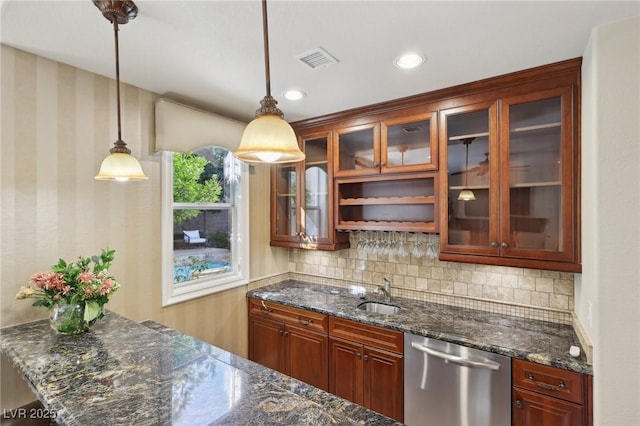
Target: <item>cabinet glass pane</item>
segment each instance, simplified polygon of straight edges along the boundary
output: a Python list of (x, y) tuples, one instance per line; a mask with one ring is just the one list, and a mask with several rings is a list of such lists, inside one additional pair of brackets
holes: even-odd
[(327, 169), (328, 165), (327, 150), (327, 137), (305, 141), (305, 207), (304, 212), (305, 222), (303, 231), (308, 237), (315, 238), (327, 238), (329, 235), (329, 227), (328, 223), (329, 213), (329, 194), (328, 187), (329, 183)]
[(489, 174), (489, 113), (486, 109), (481, 111), (447, 116), (448, 147), (448, 162), (447, 166), (448, 174), (448, 245), (486, 246), (490, 244), (489, 237), (490, 223)]
[(562, 225), (561, 175), (562, 113), (562, 97), (555, 97), (536, 101), (511, 105), (509, 109), (509, 172), (510, 194), (510, 228), (512, 244), (518, 248), (558, 251), (562, 244), (560, 240)]
[(297, 199), (296, 195), (297, 187), (297, 175), (295, 165), (276, 165), (276, 216), (275, 220), (276, 228), (276, 235), (283, 235), (294, 236), (297, 234), (296, 225), (296, 205)]
[(375, 167), (374, 160), (374, 128), (365, 129), (339, 135), (339, 170), (356, 170), (371, 169)]
[(409, 165), (426, 164), (431, 163), (430, 119), (417, 122), (400, 124), (388, 127), (387, 132), (387, 167), (399, 167)]

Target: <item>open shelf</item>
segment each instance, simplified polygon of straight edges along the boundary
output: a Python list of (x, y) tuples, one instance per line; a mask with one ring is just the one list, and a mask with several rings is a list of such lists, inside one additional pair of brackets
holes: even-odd
[(545, 181), (541, 182), (527, 182), (512, 184), (510, 184), (509, 188), (519, 188), (538, 187), (559, 186), (562, 184), (560, 181)]
[(437, 232), (437, 230), (435, 222), (396, 221), (341, 221), (335, 228), (339, 230), (390, 230), (404, 232)]
[(355, 198), (339, 199), (339, 205), (343, 206), (350, 205), (389, 205), (396, 204), (394, 205), (413, 204), (431, 204), (435, 203), (435, 196), (408, 196), (406, 197), (391, 197), (369, 198)]
[(360, 178), (342, 178), (336, 180), (336, 229), (343, 230), (379, 230), (425, 232), (437, 232), (437, 173), (431, 172), (423, 172), (400, 175)]

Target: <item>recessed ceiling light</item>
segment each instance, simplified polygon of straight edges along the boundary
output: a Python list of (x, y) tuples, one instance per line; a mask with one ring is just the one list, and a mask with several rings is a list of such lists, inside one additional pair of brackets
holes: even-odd
[(283, 97), (289, 100), (296, 101), (294, 100), (299, 100), (306, 96), (306, 93), (302, 91), (295, 89), (291, 89), (283, 93)]
[(414, 68), (422, 64), (426, 59), (420, 55), (413, 53), (408, 54), (402, 55), (395, 59), (394, 63), (398, 68), (405, 69), (409, 69)]

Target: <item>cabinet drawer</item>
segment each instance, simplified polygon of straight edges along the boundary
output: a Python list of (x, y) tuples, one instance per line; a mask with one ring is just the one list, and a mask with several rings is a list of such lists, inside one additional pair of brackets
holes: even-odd
[(519, 360), (514, 360), (513, 365), (513, 386), (527, 389), (550, 396), (579, 404), (583, 404), (584, 379), (582, 374), (525, 361)]
[(370, 346), (399, 353), (403, 353), (403, 333), (396, 331), (338, 318), (329, 317), (329, 335), (361, 343)]
[(249, 299), (249, 314), (269, 318), (317, 332), (327, 334), (328, 330), (328, 318), (326, 315), (297, 308), (286, 306), (271, 302), (255, 299)]

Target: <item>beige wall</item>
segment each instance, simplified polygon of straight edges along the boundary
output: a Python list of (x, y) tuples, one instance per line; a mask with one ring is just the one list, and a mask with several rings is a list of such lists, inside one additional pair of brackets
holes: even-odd
[[(147, 182), (124, 183), (100, 182), (92, 179), (116, 137), (115, 81), (2, 45), (1, 58), (1, 94), (2, 108), (0, 166), (2, 216), (0, 226), (0, 325), (5, 326), (45, 318), (46, 311), (14, 297), (19, 287), (27, 282), (32, 273), (47, 269), (61, 258), (69, 259), (96, 254), (104, 247), (116, 249), (116, 259), (111, 271), (123, 285), (113, 297), (107, 308), (134, 320), (152, 319), (246, 357), (247, 345), (245, 287), (228, 291), (161, 309), (160, 260), (160, 155), (149, 154), (154, 128), (153, 93), (126, 85), (122, 87), (123, 137), (150, 178)], [(287, 268), (287, 250), (268, 248), (268, 168), (259, 165), (251, 170), (251, 278), (256, 279), (285, 272)], [(1, 375), (1, 409), (15, 407), (33, 398), (20, 378), (3, 356)]]
[(594, 425), (640, 425), (640, 219), (640, 61), (640, 17), (595, 28), (585, 51), (583, 65), (582, 172), (583, 272), (576, 280), (576, 312), (590, 336), (594, 346)]

